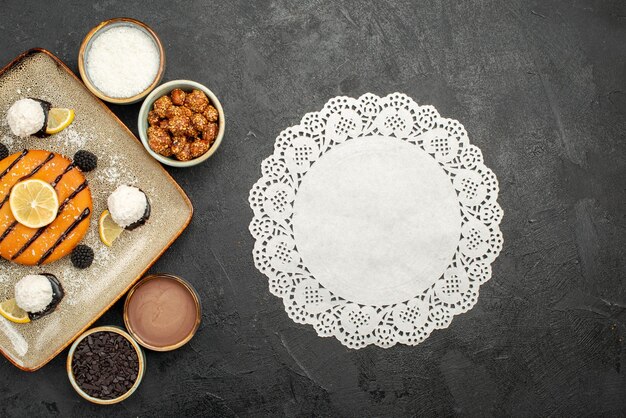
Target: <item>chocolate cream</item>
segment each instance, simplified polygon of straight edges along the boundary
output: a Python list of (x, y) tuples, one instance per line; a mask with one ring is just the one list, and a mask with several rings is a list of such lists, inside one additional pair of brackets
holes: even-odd
[(127, 308), (127, 316), (130, 328), (135, 335), (145, 343), (154, 347), (163, 348), (177, 344), (189, 336), (194, 330), (198, 315), (198, 308), (193, 294), (185, 285), (173, 278), (162, 276), (148, 280), (136, 288), (130, 298)]

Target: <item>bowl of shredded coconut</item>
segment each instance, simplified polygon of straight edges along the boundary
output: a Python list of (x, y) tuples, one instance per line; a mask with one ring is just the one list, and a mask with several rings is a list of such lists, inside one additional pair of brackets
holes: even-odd
[(132, 18), (114, 18), (103, 22), (92, 29), (85, 37), (80, 48), (78, 61), (80, 75), (87, 88), (98, 97), (105, 101), (116, 104), (129, 104), (138, 102), (151, 92), (161, 81), (165, 67), (165, 56), (162, 44), (155, 32), (145, 24)]

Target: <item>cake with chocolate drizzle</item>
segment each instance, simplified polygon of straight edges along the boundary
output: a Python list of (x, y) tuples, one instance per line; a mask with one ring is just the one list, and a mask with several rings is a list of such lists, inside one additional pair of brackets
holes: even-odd
[[(88, 231), (93, 210), (91, 193), (87, 182), (80, 168), (70, 159), (57, 153), (40, 150), (26, 150), (9, 156), (0, 161), (0, 257), (24, 265), (39, 265), (53, 262), (70, 253), (80, 242)], [(57, 194), (59, 205), (56, 217), (49, 225), (38, 228), (30, 228), (18, 222), (10, 209), (9, 198), (12, 188), (17, 184), (28, 179), (37, 179), (47, 183), (53, 187)]]

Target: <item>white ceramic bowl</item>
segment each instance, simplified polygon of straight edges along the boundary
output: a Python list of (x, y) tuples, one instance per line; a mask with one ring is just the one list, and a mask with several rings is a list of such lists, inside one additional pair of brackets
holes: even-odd
[[(165, 83), (159, 86), (152, 91), (144, 101), (140, 109), (138, 119), (138, 130), (141, 141), (148, 153), (157, 160), (164, 164), (175, 167), (189, 167), (194, 166), (203, 162), (212, 156), (217, 150), (223, 138), (225, 127), (225, 117), (221, 104), (213, 92), (203, 85), (193, 81), (187, 80), (174, 80)], [(215, 141), (206, 153), (199, 157), (188, 161), (180, 161), (174, 158), (166, 157), (155, 152), (150, 148), (147, 135), (148, 123), (148, 114), (157, 99), (169, 93), (177, 88), (187, 92), (196, 89), (203, 91), (208, 97), (211, 103), (217, 110), (219, 114), (218, 127), (218, 132)]]

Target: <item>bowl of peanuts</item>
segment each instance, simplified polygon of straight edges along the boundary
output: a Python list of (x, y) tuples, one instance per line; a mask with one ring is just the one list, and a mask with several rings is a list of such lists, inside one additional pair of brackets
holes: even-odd
[(149, 154), (162, 163), (173, 167), (188, 167), (197, 165), (211, 157), (216, 151), (222, 141), (225, 125), (225, 119), (223, 109), (218, 99), (212, 91), (203, 85), (193, 81), (185, 80), (173, 80), (160, 85), (149, 94), (143, 103), (139, 112), (138, 121), (138, 130), (141, 141)]

